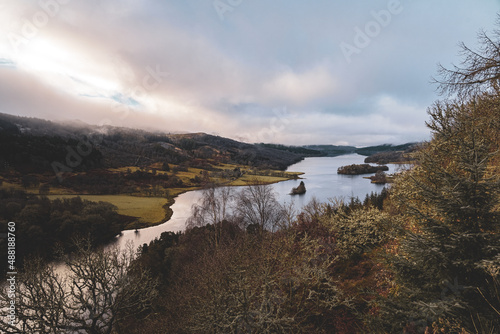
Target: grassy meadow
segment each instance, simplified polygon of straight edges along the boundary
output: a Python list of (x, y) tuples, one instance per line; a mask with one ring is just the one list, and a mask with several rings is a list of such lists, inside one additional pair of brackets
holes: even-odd
[[(80, 192), (64, 186), (51, 186), (45, 196), (52, 200), (70, 198), (78, 196), (85, 200), (99, 202), (107, 202), (116, 206), (118, 214), (136, 218), (133, 223), (129, 224), (126, 229), (140, 228), (159, 224), (169, 219), (173, 213), (170, 207), (174, 202), (175, 197), (185, 192), (200, 189), (203, 185), (198, 181), (204, 172), (210, 174), (209, 181), (220, 185), (233, 186), (243, 186), (258, 183), (270, 184), (297, 178), (303, 173), (271, 170), (256, 170), (244, 165), (224, 164), (215, 164), (216, 172), (190, 167), (184, 170), (173, 171), (177, 166), (170, 163), (170, 171), (161, 171), (158, 164), (153, 164), (148, 168), (155, 169), (158, 176), (165, 175), (171, 177), (175, 176), (182, 181), (183, 187), (160, 187), (164, 195), (157, 196), (144, 193), (143, 189), (138, 188), (128, 193), (98, 195), (86, 192)], [(0, 188), (22, 190), (32, 194), (41, 194), (38, 186), (23, 187), (20, 178), (1, 178)], [(106, 169), (112, 174), (133, 173), (142, 169), (131, 165), (130, 167), (112, 168)], [(50, 175), (37, 175), (41, 185), (49, 182)], [(228, 177), (235, 168), (241, 169), (241, 175), (237, 177)]]
[[(78, 195), (80, 197), (84, 200), (99, 202), (101, 201), (110, 203), (114, 205), (118, 208), (118, 213), (124, 215), (138, 218), (138, 222), (142, 225), (150, 225), (164, 222), (166, 214), (165, 205), (169, 204), (169, 199), (156, 197), (141, 197), (125, 195)], [(60, 199), (76, 197), (77, 195), (48, 195), (47, 197), (52, 200), (55, 199)]]

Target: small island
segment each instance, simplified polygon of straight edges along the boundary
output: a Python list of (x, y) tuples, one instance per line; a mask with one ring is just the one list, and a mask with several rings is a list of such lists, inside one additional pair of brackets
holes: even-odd
[(378, 184), (385, 184), (391, 182), (392, 182), (392, 176), (388, 176), (385, 172), (381, 171), (377, 171), (375, 175), (368, 177), (364, 177), (371, 180), (371, 183)]
[(303, 181), (301, 181), (298, 187), (294, 187), (291, 192), (290, 195), (300, 195), (305, 193), (306, 191), (305, 185)]
[(350, 175), (354, 175), (367, 174), (376, 173), (379, 171), (387, 171), (390, 169), (386, 166), (373, 166), (369, 164), (353, 164), (351, 165), (343, 166), (338, 168), (337, 173), (339, 174)]

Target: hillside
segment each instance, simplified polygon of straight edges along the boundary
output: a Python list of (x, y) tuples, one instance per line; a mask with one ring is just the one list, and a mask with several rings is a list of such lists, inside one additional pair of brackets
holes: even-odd
[[(309, 156), (327, 156), (332, 157), (347, 154), (355, 153), (366, 156), (365, 163), (376, 163), (383, 164), (397, 162), (404, 162), (409, 160), (406, 154), (415, 150), (418, 144), (419, 143), (405, 143), (407, 144), (397, 145), (387, 144), (363, 147), (359, 148), (353, 146), (331, 145), (307, 145), (300, 147), (305, 150), (305, 154), (309, 153)], [(316, 155), (310, 154), (314, 152), (320, 152)]]
[(349, 146), (327, 145), (307, 145), (302, 147), (304, 147), (304, 148), (321, 152), (323, 156), (327, 156), (332, 157), (341, 155), (346, 154), (354, 153), (356, 149), (357, 148), (353, 146)]
[(248, 144), (217, 136), (202, 133), (192, 134), (169, 134), (132, 129), (107, 126), (91, 126), (83, 123), (61, 124), (39, 119), (0, 114), (0, 172), (10, 168), (23, 173), (38, 173), (52, 171), (54, 162), (65, 165), (74, 171), (83, 171), (95, 168), (114, 168), (136, 166), (148, 166), (155, 163), (168, 163), (175, 164), (192, 162), (198, 159), (213, 159), (219, 162), (241, 164), (264, 169), (266, 168), (283, 170), (288, 166), (303, 159), (304, 154), (276, 149), (270, 147)]
[(367, 156), (367, 158), (363, 161), (366, 163), (376, 163), (380, 164), (395, 163), (403, 163), (408, 162), (412, 159), (409, 154), (416, 151), (418, 149), (419, 143), (407, 143), (400, 145), (395, 145), (387, 144), (356, 149), (356, 153)]
[(415, 145), (417, 143), (407, 143), (405, 144), (397, 145), (387, 144), (372, 146), (365, 147), (356, 149), (355, 152), (361, 155), (369, 156), (377, 153), (384, 152), (390, 152), (405, 151)]
[(403, 153), (407, 153), (414, 149), (415, 143), (410, 143), (394, 146), (389, 144), (359, 148), (352, 146), (322, 145), (290, 146), (274, 144), (249, 144), (218, 136), (203, 133), (185, 134), (172, 134), (109, 126), (93, 126), (80, 122), (57, 123), (35, 118), (21, 117), (0, 113), (0, 172), (10, 168), (24, 174), (49, 172), (54, 170), (53, 165), (59, 163), (68, 167), (73, 171), (84, 171), (97, 168), (146, 167), (156, 163), (200, 163), (200, 159), (212, 159), (218, 162), (240, 164), (263, 169), (277, 169), (282, 170), (306, 157), (333, 156), (354, 153), (370, 156), (364, 162), (381, 163), (404, 161)]

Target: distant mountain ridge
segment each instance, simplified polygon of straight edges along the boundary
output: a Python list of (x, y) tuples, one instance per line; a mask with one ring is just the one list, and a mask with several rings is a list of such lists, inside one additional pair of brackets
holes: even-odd
[[(290, 165), (303, 159), (306, 155), (258, 145), (243, 143), (230, 139), (203, 133), (185, 134), (171, 134), (108, 126), (93, 126), (83, 123), (63, 124), (35, 118), (15, 116), (0, 113), (0, 170), (12, 167), (23, 173), (49, 171), (54, 161), (63, 163), (68, 161), (68, 156), (81, 160), (72, 167), (75, 171), (83, 171), (92, 168), (134, 166), (147, 166), (157, 162), (177, 164), (203, 159), (215, 159), (222, 162), (230, 162), (262, 168), (279, 169), (283, 170)], [(74, 156), (81, 151), (80, 158)]]
[(68, 154), (76, 155), (72, 152), (89, 150), (89, 154), (82, 154), (81, 160), (71, 169), (78, 171), (104, 167), (147, 166), (158, 162), (176, 164), (211, 159), (263, 168), (284, 170), (289, 166), (307, 157), (337, 156), (345, 154), (356, 153), (364, 155), (380, 154), (374, 158), (370, 157), (364, 162), (384, 162), (388, 159), (394, 161), (401, 158), (402, 153), (413, 147), (414, 143), (394, 146), (389, 144), (360, 148), (338, 145), (319, 145), (289, 146), (278, 144), (249, 144), (226, 138), (203, 133), (173, 134), (110, 126), (93, 126), (80, 121), (61, 123), (30, 117), (23, 117), (0, 113), (0, 171), (12, 167), (23, 173), (50, 171), (53, 162), (67, 162)]
[(341, 155), (346, 154), (355, 153), (356, 149), (356, 147), (354, 146), (330, 145), (306, 145), (305, 148), (322, 152), (323, 156), (328, 156), (332, 157)]
[(390, 152), (405, 151), (412, 148), (417, 145), (419, 144), (415, 142), (409, 142), (411, 143), (407, 143), (399, 145), (385, 144), (374, 146), (365, 147), (356, 149), (356, 153), (367, 156), (382, 152)]
[(418, 147), (419, 143), (412, 142), (399, 145), (385, 144), (358, 148), (354, 146), (323, 145), (306, 145), (301, 147), (321, 153), (320, 156), (339, 156), (339, 155), (356, 153), (361, 155), (368, 156), (365, 160), (366, 163), (380, 163), (399, 162), (405, 160), (403, 156), (404, 153), (409, 153)]

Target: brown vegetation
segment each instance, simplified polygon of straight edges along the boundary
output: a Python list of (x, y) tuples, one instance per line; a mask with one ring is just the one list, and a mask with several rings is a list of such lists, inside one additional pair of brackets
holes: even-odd
[(378, 172), (379, 171), (387, 171), (390, 169), (386, 166), (373, 166), (369, 164), (353, 164), (351, 165), (339, 167), (337, 172), (338, 174), (351, 175), (369, 174)]

